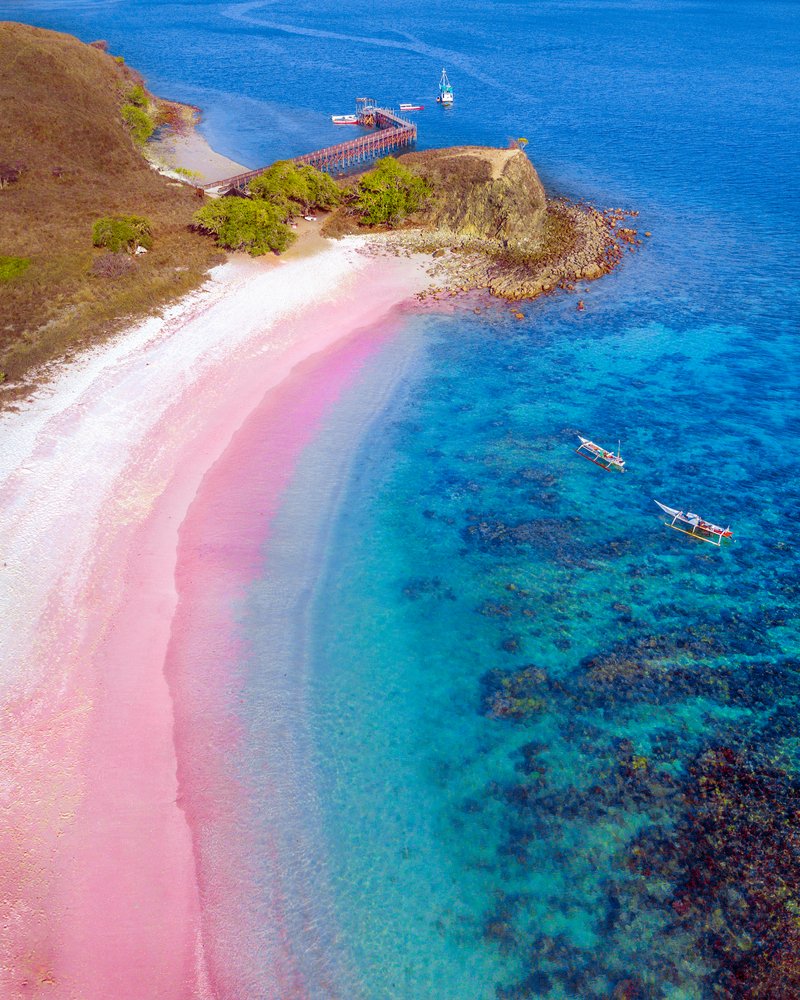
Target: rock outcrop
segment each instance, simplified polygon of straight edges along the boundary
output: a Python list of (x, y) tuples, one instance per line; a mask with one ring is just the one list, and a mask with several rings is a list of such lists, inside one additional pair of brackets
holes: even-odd
[(517, 241), (538, 240), (543, 230), (547, 208), (545, 192), (537, 173), (527, 156), (519, 149), (502, 149), (476, 146), (438, 149), (409, 153), (398, 158), (401, 163), (412, 168), (428, 180), (436, 193), (423, 214), (426, 226), (480, 239)]

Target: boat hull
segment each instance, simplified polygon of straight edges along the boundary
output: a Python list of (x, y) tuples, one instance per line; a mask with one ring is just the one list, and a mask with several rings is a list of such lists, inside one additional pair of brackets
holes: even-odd
[(731, 530), (704, 520), (697, 515), (671, 508), (655, 500), (656, 505), (672, 520), (663, 522), (668, 527), (697, 539), (720, 547), (723, 540), (732, 540), (733, 534)]
[(593, 442), (578, 435), (581, 443), (575, 452), (606, 471), (625, 472), (625, 461), (621, 459), (621, 456), (605, 449)]

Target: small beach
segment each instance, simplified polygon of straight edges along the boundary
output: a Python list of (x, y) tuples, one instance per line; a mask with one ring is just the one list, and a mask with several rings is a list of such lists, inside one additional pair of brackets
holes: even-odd
[(220, 180), (246, 172), (249, 168), (214, 150), (198, 128), (201, 118), (200, 109), (177, 102), (162, 100), (158, 104), (168, 112), (168, 124), (162, 125), (148, 144), (149, 154), (154, 162), (172, 172), (183, 171), (183, 176), (202, 184)]

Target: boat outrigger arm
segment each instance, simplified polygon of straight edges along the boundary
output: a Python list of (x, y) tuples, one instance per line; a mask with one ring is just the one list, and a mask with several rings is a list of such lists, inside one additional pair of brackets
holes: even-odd
[(586, 458), (606, 471), (613, 471), (625, 472), (625, 462), (621, 457), (620, 444), (616, 454), (577, 434), (581, 443), (575, 452)]
[[(673, 509), (655, 500), (654, 501), (661, 510), (670, 517), (672, 521), (664, 521), (665, 525), (692, 536), (720, 547), (723, 539), (731, 539), (733, 535), (729, 527), (724, 528), (704, 520), (694, 513)], [(690, 529), (679, 526), (678, 522), (688, 525)]]

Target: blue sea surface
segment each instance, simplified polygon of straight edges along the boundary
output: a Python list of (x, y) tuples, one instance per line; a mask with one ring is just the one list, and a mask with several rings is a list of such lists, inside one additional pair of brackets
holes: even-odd
[[(341, 138), (328, 119), (365, 93), (389, 104), (419, 100), (420, 146), (505, 143), (520, 136), (550, 192), (639, 211), (636, 227), (653, 235), (614, 273), (571, 294), (524, 303), (520, 322), (501, 303), (415, 318), (416, 359), (380, 420), (367, 428), (337, 518), (313, 604), (309, 682), (310, 728), (342, 978), (368, 1000), (522, 998), (790, 998), (800, 996), (800, 669), (798, 528), (800, 403), (798, 9), (794, 2), (609, 0), (422, 3), (243, 2), (43, 2), (0, 3), (0, 16), (109, 41), (158, 93), (202, 106), (207, 136), (219, 150), (252, 167)], [(719, 550), (665, 528), (653, 498), (732, 527), (735, 541)], [(574, 454), (577, 431), (624, 453), (627, 474), (606, 473)], [(442, 65), (456, 90), (452, 110), (433, 103)]]

